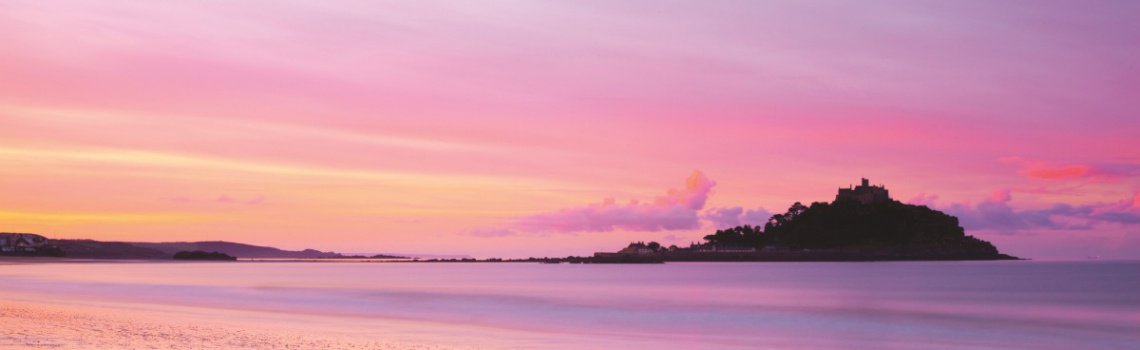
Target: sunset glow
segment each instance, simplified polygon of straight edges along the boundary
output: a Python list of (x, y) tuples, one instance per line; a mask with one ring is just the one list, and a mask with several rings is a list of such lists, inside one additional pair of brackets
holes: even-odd
[(1093, 7), (1076, 1), (689, 2), (629, 1), (352, 2), (335, 4), (298, 1), (71, 1), (14, 1), (0, 3), (0, 232), (33, 232), (55, 237), (137, 242), (223, 240), (295, 249), (312, 248), (351, 253), (462, 254), (480, 257), (567, 256), (615, 249), (635, 240), (685, 245), (724, 225), (761, 224), (795, 202), (830, 201), (837, 190), (865, 177), (888, 188), (893, 198), (958, 215), (967, 233), (989, 240), (1011, 255), (1037, 259), (1140, 258), (1140, 90), (1138, 2)]

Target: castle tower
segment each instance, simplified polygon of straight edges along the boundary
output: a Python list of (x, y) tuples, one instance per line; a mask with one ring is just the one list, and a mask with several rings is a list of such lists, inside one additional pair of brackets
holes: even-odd
[(870, 204), (890, 201), (889, 194), (885, 187), (877, 186), (871, 186), (867, 178), (861, 178), (861, 185), (852, 189), (846, 189), (840, 188), (836, 196), (836, 201), (855, 201), (864, 204)]

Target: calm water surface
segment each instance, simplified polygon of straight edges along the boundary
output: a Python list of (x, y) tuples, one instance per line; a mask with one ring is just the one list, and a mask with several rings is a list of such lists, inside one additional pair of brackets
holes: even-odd
[(413, 337), (463, 339), (464, 334), (434, 329), (431, 324), (477, 326), (481, 344), (511, 347), (588, 348), (628, 347), (676, 348), (907, 349), (913, 348), (1028, 349), (1140, 349), (1140, 262), (1013, 262), (766, 263), (672, 263), (661, 265), (591, 265), (504, 263), (307, 263), (268, 262), (206, 263), (50, 263), (0, 265), (0, 282), (7, 291), (105, 301), (212, 308), (222, 315), (229, 309), (271, 311), (283, 318), (302, 319), (308, 314), (353, 320), (422, 320)]

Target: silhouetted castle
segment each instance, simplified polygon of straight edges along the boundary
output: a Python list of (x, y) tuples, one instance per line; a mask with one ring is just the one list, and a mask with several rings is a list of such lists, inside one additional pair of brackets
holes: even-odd
[(862, 177), (861, 185), (853, 188), (839, 188), (835, 201), (857, 201), (863, 204), (877, 203), (891, 201), (887, 191), (883, 185), (875, 186), (870, 185), (868, 179)]

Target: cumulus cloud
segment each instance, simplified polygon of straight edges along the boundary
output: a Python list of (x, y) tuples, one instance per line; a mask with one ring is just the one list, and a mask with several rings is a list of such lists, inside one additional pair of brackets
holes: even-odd
[(715, 228), (719, 229), (744, 225), (762, 225), (768, 221), (771, 217), (772, 213), (763, 208), (747, 209), (740, 207), (728, 207), (726, 208), (712, 208), (704, 212), (702, 218), (710, 222)]
[(670, 190), (663, 196), (658, 197), (651, 202), (631, 201), (625, 204), (619, 204), (611, 198), (605, 200), (600, 203), (580, 207), (568, 208), (548, 213), (537, 214), (516, 219), (509, 226), (511, 230), (526, 232), (551, 232), (558, 233), (581, 232), (605, 232), (619, 229), (634, 231), (653, 231), (695, 229), (699, 226), (698, 212), (703, 209), (715, 183), (696, 170), (691, 176), (686, 179), (684, 187)]

